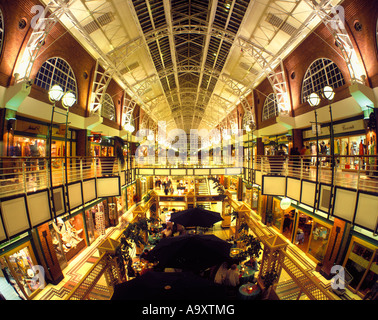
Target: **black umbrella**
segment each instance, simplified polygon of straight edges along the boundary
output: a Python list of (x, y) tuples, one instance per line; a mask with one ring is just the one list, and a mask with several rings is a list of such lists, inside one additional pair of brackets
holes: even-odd
[(149, 252), (147, 259), (151, 261), (158, 261), (158, 267), (164, 268), (168, 267), (173, 268), (177, 268), (185, 270), (198, 271), (204, 270), (219, 263), (226, 261), (230, 258), (230, 252), (231, 244), (211, 234), (209, 235), (186, 235), (164, 238)]
[(199, 207), (195, 207), (190, 209), (173, 213), (171, 215), (170, 221), (184, 226), (185, 227), (193, 227), (197, 226), (202, 227), (211, 227), (215, 223), (219, 221), (223, 220), (220, 213), (204, 209)]
[(127, 282), (122, 283), (115, 286), (114, 293), (111, 300), (190, 300), (207, 300), (214, 299), (218, 300), (226, 298), (226, 292), (224, 287), (216, 284), (208, 279), (196, 275), (190, 272), (175, 272), (171, 273), (150, 271)]

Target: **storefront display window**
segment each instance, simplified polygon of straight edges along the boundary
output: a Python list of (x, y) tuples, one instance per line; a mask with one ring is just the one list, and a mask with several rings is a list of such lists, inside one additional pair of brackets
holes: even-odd
[(273, 218), (272, 222), (273, 226), (281, 232), (282, 231), (283, 221), (283, 215), (282, 210), (281, 210), (279, 201), (274, 199), (273, 202), (273, 211), (272, 209), (273, 214)]
[(36, 157), (46, 157), (46, 139), (39, 139), (27, 137), (14, 136), (13, 140), (13, 144), (10, 144), (9, 151), (9, 156), (16, 156), (27, 157), (31, 156)]
[[(366, 135), (355, 135), (357, 136), (342, 137), (338, 137), (334, 138), (334, 153), (341, 156), (338, 161), (338, 165), (343, 169), (348, 169), (357, 170), (361, 159), (362, 170), (366, 165), (366, 159), (358, 157), (359, 156), (368, 154), (366, 139)], [(319, 139), (320, 164), (323, 166), (330, 166), (329, 158), (323, 157), (323, 155), (330, 156), (330, 152), (331, 148), (330, 143), (330, 139), (326, 138), (327, 139)], [(303, 143), (307, 146), (310, 146), (311, 154), (316, 156), (316, 140), (312, 139)], [(316, 163), (316, 157), (312, 157), (312, 164), (315, 165)]]
[(127, 187), (127, 204), (129, 210), (135, 203), (136, 189), (135, 184), (133, 184)]
[[(63, 252), (67, 261), (71, 260), (75, 256), (85, 247), (84, 232), (84, 227), (82, 214), (78, 214), (73, 217), (64, 219), (60, 217), (57, 218), (56, 221), (52, 222), (52, 226), (55, 231), (55, 234), (59, 235), (62, 246), (57, 249), (63, 249)], [(59, 254), (59, 251), (56, 253)]]
[(243, 202), (249, 206), (252, 207), (252, 188), (246, 188), (245, 184), (243, 184)]
[(251, 208), (253, 209), (257, 209), (258, 207), (260, 191), (259, 189), (254, 187), (252, 190), (252, 203)]
[(67, 266), (67, 261), (64, 252), (63, 243), (59, 233), (56, 230), (53, 226), (53, 224), (50, 224), (49, 228), (55, 252), (60, 266), (62, 270)]
[(350, 288), (356, 292), (361, 296), (365, 296), (374, 285), (378, 279), (378, 257), (377, 248), (373, 248), (373, 247), (366, 244), (363, 244), (356, 241), (353, 241), (349, 250), (349, 253), (345, 262), (344, 261), (344, 266), (348, 272), (352, 275), (353, 279), (349, 284)]
[(309, 243), (312, 230), (313, 220), (311, 217), (301, 212), (300, 211), (298, 220), (298, 224), (295, 237), (294, 242), (299, 248), (305, 252), (307, 252), (307, 250)]
[(314, 222), (313, 224), (312, 235), (309, 247), (308, 253), (310, 254), (319, 261), (322, 261), (326, 252), (329, 237), (330, 231), (330, 229), (323, 225), (318, 222)]
[(106, 225), (105, 206), (107, 205), (107, 201), (105, 200), (95, 205), (91, 208), (85, 211), (85, 215), (87, 231), (88, 236), (90, 244), (92, 244), (100, 235), (104, 235), (105, 233)]
[(27, 243), (0, 257), (0, 264), (3, 274), (7, 281), (15, 290), (19, 296), (23, 299), (31, 298), (38, 292), (41, 285), (39, 282), (42, 277), (36, 276), (37, 270), (36, 266), (37, 264), (29, 241)]

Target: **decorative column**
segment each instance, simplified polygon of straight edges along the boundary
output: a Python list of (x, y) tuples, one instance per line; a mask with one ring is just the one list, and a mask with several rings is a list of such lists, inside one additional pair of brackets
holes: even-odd
[(281, 250), (286, 251), (287, 243), (280, 235), (275, 235), (267, 238), (263, 240), (264, 248), (260, 269), (258, 281), (259, 286), (264, 290), (265, 288), (264, 280), (272, 274), (276, 274), (277, 276), (273, 284), (277, 282), (279, 279), (282, 268), (282, 265), (280, 261), (280, 254)]
[(120, 245), (119, 241), (109, 238), (108, 238), (98, 246), (100, 257), (104, 253), (106, 253), (108, 257), (106, 260), (108, 265), (104, 274), (108, 287), (113, 287), (117, 284), (127, 281), (126, 275), (126, 271), (124, 262), (121, 256), (117, 255), (117, 250)]

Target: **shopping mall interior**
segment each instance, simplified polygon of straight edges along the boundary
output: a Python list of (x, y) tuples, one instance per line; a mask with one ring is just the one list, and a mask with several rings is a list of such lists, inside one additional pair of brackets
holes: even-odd
[(378, 0), (58, 0), (0, 0), (0, 300), (207, 301), (223, 302), (216, 312), (228, 312), (224, 304), (268, 300), (361, 301), (368, 304), (378, 298), (378, 165), (377, 146), (378, 104)]

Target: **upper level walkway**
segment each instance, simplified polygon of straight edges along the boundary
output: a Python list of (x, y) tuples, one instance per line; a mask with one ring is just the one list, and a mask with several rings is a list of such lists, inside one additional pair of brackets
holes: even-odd
[(333, 170), (331, 166), (331, 157), (327, 156), (319, 157), (319, 161), (313, 156), (256, 156), (248, 160), (240, 162), (221, 163), (212, 159), (205, 163), (188, 164), (156, 163), (139, 164), (132, 158), (127, 160), (122, 164), (113, 157), (102, 158), (96, 157), (68, 157), (66, 165), (64, 157), (51, 158), (51, 171), (49, 170), (50, 158), (40, 158), (4, 157), (0, 158), (0, 198), (21, 194), (26, 194), (53, 187), (110, 175), (120, 176), (122, 186), (131, 183), (139, 176), (211, 176), (218, 175), (241, 176), (247, 183), (261, 185), (263, 175), (279, 175), (296, 179), (316, 182), (332, 186), (336, 186), (369, 192), (378, 193), (378, 175), (377, 156), (336, 156)]

